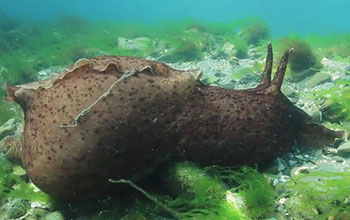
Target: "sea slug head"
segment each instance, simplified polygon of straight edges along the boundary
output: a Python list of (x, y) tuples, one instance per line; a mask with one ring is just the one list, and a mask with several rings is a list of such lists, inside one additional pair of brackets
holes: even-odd
[(250, 91), (256, 92), (263, 93), (273, 98), (282, 99), (282, 103), (281, 110), (286, 111), (289, 116), (293, 118), (293, 123), (295, 123), (296, 131), (296, 140), (298, 144), (313, 147), (321, 147), (330, 144), (334, 143), (335, 139), (347, 139), (347, 131), (337, 131), (331, 130), (327, 128), (321, 124), (317, 122), (310, 116), (302, 110), (296, 107), (285, 97), (281, 91), (282, 84), (287, 66), (289, 56), (293, 51), (293, 49), (289, 49), (282, 57), (273, 80), (271, 80), (272, 62), (273, 64), (272, 48), (271, 43), (269, 43), (267, 53), (266, 63), (262, 79), (258, 87), (256, 87)]

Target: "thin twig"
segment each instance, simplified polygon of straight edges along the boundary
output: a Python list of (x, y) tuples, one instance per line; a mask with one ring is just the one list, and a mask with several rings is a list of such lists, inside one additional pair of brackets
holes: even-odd
[(109, 182), (114, 183), (121, 183), (130, 185), (133, 188), (140, 192), (146, 197), (160, 207), (169, 213), (174, 217), (177, 219), (179, 219), (180, 215), (180, 213), (179, 213), (163, 204), (164, 203), (159, 202), (156, 198), (152, 196), (144, 190), (131, 181), (129, 180), (124, 179), (116, 180), (109, 179)]
[(132, 70), (134, 71), (127, 72), (123, 74), (120, 78), (113, 83), (112, 84), (110, 87), (89, 106), (81, 111), (74, 119), (74, 123), (73, 124), (65, 125), (61, 125), (58, 127), (63, 128), (72, 128), (77, 126), (80, 122), (81, 118), (82, 118), (87, 115), (94, 106), (103, 98), (109, 96), (113, 88), (116, 84), (129, 77), (134, 75), (136, 72), (136, 70)]

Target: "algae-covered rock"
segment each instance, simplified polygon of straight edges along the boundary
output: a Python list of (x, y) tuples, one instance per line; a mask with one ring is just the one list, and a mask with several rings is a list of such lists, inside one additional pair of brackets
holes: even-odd
[(312, 49), (309, 44), (302, 40), (298, 39), (290, 39), (286, 38), (281, 40), (282, 44), (283, 44), (283, 48), (294, 48), (294, 52), (291, 56), (289, 70), (290, 68), (289, 76), (291, 80), (296, 81), (300, 81), (311, 75), (315, 74), (322, 66), (320, 61)]

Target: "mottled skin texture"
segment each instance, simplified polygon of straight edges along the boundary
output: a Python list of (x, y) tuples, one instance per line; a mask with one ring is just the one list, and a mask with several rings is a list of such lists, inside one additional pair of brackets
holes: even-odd
[(109, 187), (108, 178), (117, 179), (122, 178), (137, 181), (145, 177), (160, 163), (171, 155), (202, 164), (234, 165), (260, 163), (287, 151), (296, 141), (313, 145), (330, 143), (337, 137), (341, 137), (344, 133), (331, 131), (312, 121), (310, 117), (295, 107), (280, 91), (289, 53), (284, 56), (273, 81), (271, 83), (272, 50), (269, 44), (267, 63), (259, 88), (235, 91), (200, 84), (198, 71), (177, 71), (161, 63), (137, 58), (127, 57), (106, 56), (83, 60), (70, 67), (56, 78), (37, 83), (8, 87), (9, 100), (14, 100), (22, 106), (25, 116), (24, 142), (22, 154), (22, 161), (32, 181), (46, 193), (65, 198), (79, 198), (93, 195)]

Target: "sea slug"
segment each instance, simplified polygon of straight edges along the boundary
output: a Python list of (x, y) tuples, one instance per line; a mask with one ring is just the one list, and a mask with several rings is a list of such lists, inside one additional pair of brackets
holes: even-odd
[(261, 82), (256, 88), (244, 90), (231, 90), (204, 85), (200, 81), (200, 70), (184, 71), (176, 70), (162, 63), (133, 57), (107, 56), (79, 60), (59, 74), (47, 80), (14, 86), (5, 86), (8, 93), (6, 100), (18, 102), (23, 109), (25, 117), (24, 140), (22, 152), (22, 162), (31, 180), (42, 190), (52, 195), (65, 198), (81, 198), (108, 188), (112, 185), (107, 180), (123, 178), (135, 181), (146, 178), (158, 164), (170, 157), (180, 160), (189, 160), (202, 165), (235, 165), (261, 163), (289, 150), (294, 143), (304, 144), (310, 146), (320, 146), (333, 142), (336, 137), (344, 137), (344, 132), (330, 130), (315, 122), (304, 112), (296, 107), (284, 96), (280, 90), (291, 50), (287, 51), (282, 58), (272, 81), (271, 79), (272, 61), (272, 47), (269, 43), (266, 63)]

